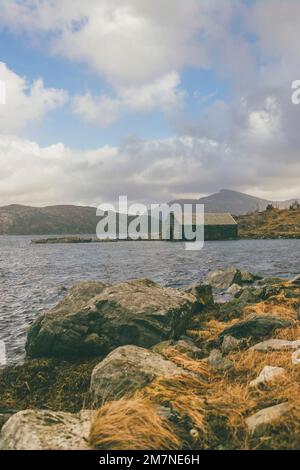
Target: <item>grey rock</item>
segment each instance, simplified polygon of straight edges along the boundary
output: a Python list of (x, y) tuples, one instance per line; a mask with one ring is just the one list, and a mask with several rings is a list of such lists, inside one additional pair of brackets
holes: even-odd
[(251, 434), (255, 434), (258, 436), (263, 435), (267, 428), (273, 424), (286, 414), (290, 412), (291, 406), (287, 403), (280, 404), (263, 409), (251, 416), (246, 419), (246, 424), (250, 433)]
[(257, 285), (262, 286), (268, 286), (272, 285), (281, 284), (285, 281), (284, 280), (283, 278), (275, 277), (265, 277), (258, 281), (257, 280)]
[(224, 358), (223, 357), (221, 351), (215, 349), (211, 351), (210, 355), (207, 360), (209, 365), (214, 369), (220, 371), (225, 371), (233, 367), (233, 362), (228, 359)]
[(222, 338), (227, 335), (233, 336), (238, 339), (245, 338), (249, 338), (258, 339), (270, 335), (277, 329), (290, 327), (292, 324), (292, 322), (281, 318), (277, 316), (268, 315), (250, 314), (246, 320), (242, 320), (231, 326), (224, 329), (220, 336)]
[(300, 348), (300, 340), (291, 341), (279, 339), (269, 339), (269, 340), (258, 343), (251, 347), (250, 350), (254, 350), (264, 352), (273, 351), (290, 350), (294, 350), (298, 348)]
[(300, 286), (300, 275), (298, 275), (294, 277), (291, 281), (291, 283), (295, 285), (296, 286)]
[(238, 293), (243, 289), (240, 285), (236, 284), (232, 284), (226, 291), (226, 294), (230, 294), (230, 295), (234, 296)]
[(181, 354), (184, 354), (189, 357), (194, 359), (202, 357), (202, 352), (200, 348), (199, 348), (189, 339), (181, 339), (177, 341), (166, 341), (159, 343), (155, 345), (151, 348), (153, 352), (160, 354), (164, 354), (162, 353), (169, 348), (175, 349), (177, 351)]
[(90, 392), (96, 406), (104, 402), (121, 398), (123, 396), (142, 388), (156, 378), (164, 376), (185, 375), (190, 375), (190, 373), (177, 366), (172, 362), (163, 358), (161, 355), (146, 349), (131, 345), (127, 345), (116, 349), (112, 352), (94, 368), (91, 378)]
[(232, 284), (240, 284), (241, 278), (241, 272), (237, 269), (232, 267), (225, 270), (220, 270), (214, 271), (208, 274), (205, 280), (205, 284), (209, 284), (214, 288), (224, 290), (228, 289)]
[(222, 352), (225, 354), (227, 354), (233, 351), (239, 350), (243, 345), (244, 344), (244, 340), (239, 340), (230, 335), (226, 335), (225, 337), (224, 335), (223, 341), (221, 347)]
[(82, 284), (74, 287), (63, 301), (49, 313), (44, 315), (34, 322), (28, 334), (26, 349), (28, 356), (35, 357), (64, 357), (101, 356), (121, 345), (132, 344), (149, 347), (163, 340), (176, 339), (185, 331), (190, 320), (197, 309), (198, 302), (194, 295), (176, 289), (164, 288), (149, 280), (134, 280), (111, 286), (106, 286), (100, 283)]
[(89, 450), (88, 441), (92, 411), (83, 411), (77, 414), (39, 410), (25, 410), (13, 415), (2, 428), (0, 439), (0, 450)]
[(266, 298), (266, 289), (264, 288), (254, 287), (250, 286), (252, 287), (245, 287), (238, 292), (236, 293), (235, 297), (245, 304), (250, 304), (259, 302), (264, 299)]
[(250, 382), (249, 386), (251, 387), (255, 387), (259, 385), (268, 383), (276, 378), (283, 376), (285, 373), (285, 369), (280, 367), (266, 366), (265, 366), (257, 378)]
[(262, 277), (258, 275), (253, 274), (247, 271), (242, 271), (241, 273), (240, 282), (243, 284), (249, 284), (254, 283), (254, 282), (262, 279)]
[(230, 321), (230, 320), (242, 317), (244, 313), (244, 308), (247, 304), (247, 303), (238, 299), (234, 298), (226, 302), (219, 305), (219, 311), (218, 320), (221, 321)]

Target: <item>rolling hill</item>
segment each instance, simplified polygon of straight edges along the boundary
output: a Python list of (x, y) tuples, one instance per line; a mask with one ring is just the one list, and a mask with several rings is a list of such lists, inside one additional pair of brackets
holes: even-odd
[(96, 217), (96, 209), (92, 207), (86, 207), (67, 205), (43, 207), (34, 207), (18, 205), (11, 205), (0, 208), (0, 234), (15, 235), (34, 235), (57, 234), (76, 234), (87, 233), (85, 234), (95, 233), (95, 229), (99, 218)]
[[(91, 235), (96, 233), (96, 228), (98, 223), (102, 218), (96, 215), (96, 207), (66, 205), (62, 205), (43, 207), (34, 207), (18, 205), (8, 205), (10, 206), (0, 207), (0, 235), (82, 235), (87, 234)], [(128, 222), (132, 220), (133, 216), (128, 216)], [(119, 224), (117, 219), (117, 229)]]

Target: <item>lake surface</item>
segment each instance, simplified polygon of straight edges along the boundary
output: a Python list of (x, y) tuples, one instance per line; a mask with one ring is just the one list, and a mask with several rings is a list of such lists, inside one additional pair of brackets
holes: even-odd
[(178, 287), (202, 280), (209, 271), (231, 266), (268, 276), (292, 277), (300, 272), (300, 240), (249, 240), (218, 242), (206, 242), (201, 252), (185, 251), (185, 243), (155, 242), (129, 242), (57, 245), (36, 245), (29, 243), (33, 237), (0, 237), (0, 340), (5, 342), (7, 356), (9, 364), (23, 360), (26, 335), (29, 325), (44, 311), (55, 305), (65, 294), (64, 288), (83, 280), (98, 280), (108, 282), (113, 282), (136, 278), (148, 278), (171, 287)]

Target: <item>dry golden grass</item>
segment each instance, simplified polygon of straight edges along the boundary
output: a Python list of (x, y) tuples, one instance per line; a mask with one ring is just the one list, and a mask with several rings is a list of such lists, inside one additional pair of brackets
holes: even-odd
[(123, 399), (106, 404), (98, 411), (93, 421), (90, 432), (90, 444), (92, 448), (100, 450), (172, 450), (181, 448), (181, 443), (179, 439), (172, 429), (166, 418), (161, 414), (156, 406), (147, 398), (141, 398)]
[[(192, 359), (170, 347), (162, 351), (165, 357), (184, 369), (190, 371), (191, 375), (184, 375), (158, 378), (130, 397), (104, 405), (98, 412), (92, 426), (90, 440), (92, 447), (99, 449), (113, 450), (138, 449), (180, 449), (185, 448), (208, 449), (295, 449), (300, 448), (300, 365), (293, 365), (291, 359), (292, 351), (261, 352), (253, 350), (235, 351), (226, 356), (233, 362), (233, 368), (224, 373), (213, 370), (205, 360)], [(291, 405), (291, 412), (266, 429), (262, 435), (254, 436), (249, 435), (245, 419), (263, 408), (286, 402)], [(187, 332), (198, 344), (218, 340), (219, 335), (225, 328), (240, 320), (235, 320), (225, 323), (212, 320), (202, 324), (201, 329)], [(249, 386), (250, 382), (258, 376), (266, 365), (285, 368), (285, 374), (270, 382), (254, 387)], [(272, 313), (291, 319), (294, 299), (289, 299), (279, 296), (277, 300), (272, 299)], [(290, 340), (300, 339), (300, 321), (296, 321), (292, 327), (276, 331), (273, 337)], [(270, 311), (270, 302), (261, 302), (247, 309), (245, 313), (266, 313)], [(159, 411), (162, 407), (169, 412), (163, 417)]]
[(267, 315), (265, 314), (276, 315), (284, 319), (293, 320), (296, 318), (297, 313), (297, 309), (295, 299), (288, 299), (283, 296), (279, 296), (275, 298), (277, 299), (272, 299), (255, 304), (249, 305), (244, 308), (245, 317), (253, 313), (258, 314)]
[(276, 331), (274, 336), (278, 339), (283, 339), (291, 341), (299, 340), (300, 338), (300, 321), (297, 321), (292, 327), (278, 330)]
[[(283, 351), (269, 352), (265, 353), (256, 351), (247, 351), (242, 354), (231, 354), (230, 359), (234, 361), (235, 367), (235, 374), (243, 383), (244, 389), (248, 389), (248, 415), (264, 408), (278, 404), (288, 402), (292, 408), (290, 413), (284, 416), (271, 426), (266, 434), (260, 438), (250, 440), (250, 448), (296, 448), (300, 448), (300, 367), (293, 365), (291, 359), (292, 351)], [(262, 370), (266, 365), (285, 368), (285, 374), (265, 384), (252, 388), (249, 387), (250, 381), (257, 377)]]
[(280, 237), (293, 238), (300, 238), (300, 210), (276, 209), (274, 208), (273, 210), (238, 216), (237, 221), (239, 225), (239, 236), (242, 238), (276, 238)]
[(162, 355), (167, 359), (172, 361), (177, 365), (193, 373), (198, 374), (203, 380), (209, 376), (209, 368), (207, 365), (206, 361), (202, 360), (195, 360), (180, 352), (175, 348), (169, 347), (162, 351)]
[[(94, 448), (110, 450), (117, 449), (177, 449), (186, 448), (209, 449), (265, 449), (296, 448), (300, 446), (300, 367), (293, 365), (291, 361), (291, 352), (283, 351), (264, 353), (250, 350), (242, 352), (236, 352), (227, 356), (234, 362), (234, 369), (225, 374), (215, 372), (206, 365), (205, 378), (194, 375), (158, 378), (143, 389), (137, 392), (133, 398), (124, 399), (104, 405), (99, 411), (91, 429), (91, 444)], [(261, 436), (249, 436), (245, 418), (264, 408), (286, 402), (291, 405), (291, 412), (273, 425)], [(250, 381), (257, 377), (265, 365), (282, 367), (287, 371), (284, 376), (258, 387), (249, 387)], [(199, 363), (203, 372), (203, 361), (188, 359), (190, 369), (197, 370)], [(169, 410), (169, 421), (157, 413), (161, 406)]]
[[(291, 380), (298, 387), (300, 387), (300, 368), (296, 365), (292, 364), (292, 351), (284, 351), (262, 352), (253, 350), (243, 351), (243, 354), (237, 353), (233, 353), (228, 357), (234, 362), (234, 380), (240, 379), (239, 380), (246, 385), (252, 380), (256, 378), (261, 371), (266, 366), (281, 367), (285, 369), (286, 375), (276, 380), (276, 384), (279, 391), (280, 384), (284, 383), (287, 384)], [(290, 399), (290, 395), (286, 396)], [(277, 396), (281, 399), (280, 395)], [(286, 398), (283, 395), (282, 398)]]
[(255, 407), (255, 402), (251, 397), (248, 388), (238, 382), (230, 382), (227, 378), (221, 379), (214, 382), (209, 390), (209, 393), (206, 400), (206, 419), (210, 424), (209, 432), (206, 437), (207, 441), (206, 448), (222, 446), (228, 448), (247, 449), (247, 437), (248, 435), (245, 423), (245, 417), (251, 409)]
[[(293, 365), (291, 360), (292, 352), (282, 351), (266, 353), (249, 351), (232, 353), (229, 357), (234, 362), (234, 369), (225, 376), (218, 376), (214, 375), (208, 388), (205, 403), (205, 423), (210, 423), (209, 432), (207, 436), (208, 447), (220, 447), (226, 443), (225, 447), (242, 449), (265, 448), (289, 448), (294, 449), (300, 447), (300, 367)], [(292, 406), (290, 414), (281, 418), (278, 422), (271, 426), (262, 437), (250, 437), (246, 427), (245, 418), (250, 415), (264, 408), (286, 402)], [(266, 365), (282, 367), (286, 370), (285, 375), (270, 382), (254, 388), (249, 387), (250, 382), (255, 379)]]
[(229, 322), (220, 322), (216, 320), (211, 320), (202, 324), (202, 328), (198, 330), (189, 330), (185, 333), (189, 336), (196, 342), (203, 341), (216, 341), (221, 333), (225, 328), (233, 325), (239, 321), (237, 318)]
[(207, 392), (207, 388), (201, 379), (191, 376), (173, 376), (169, 377), (160, 378), (154, 381), (143, 390), (137, 393), (138, 395), (148, 397), (156, 403), (169, 408), (176, 416), (182, 427), (189, 435), (192, 430), (197, 430), (198, 434), (206, 432), (204, 420), (205, 413), (204, 404), (204, 398)]

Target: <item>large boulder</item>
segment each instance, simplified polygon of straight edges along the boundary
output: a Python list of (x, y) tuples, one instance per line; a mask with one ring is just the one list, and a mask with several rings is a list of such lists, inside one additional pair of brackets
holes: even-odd
[(26, 348), (27, 354), (32, 357), (43, 357), (101, 356), (121, 345), (134, 344), (148, 348), (161, 341), (179, 337), (186, 329), (190, 320), (198, 307), (198, 302), (194, 295), (175, 289), (162, 287), (150, 280), (134, 280), (109, 286), (97, 284), (87, 293), (82, 287), (73, 289), (66, 298), (55, 308), (35, 321), (29, 331)]
[(228, 289), (231, 285), (236, 284), (241, 284), (241, 271), (235, 268), (231, 267), (225, 270), (220, 270), (214, 271), (208, 274), (205, 279), (205, 284), (211, 285), (213, 288), (217, 289), (224, 290)]
[(235, 284), (241, 286), (254, 283), (256, 281), (262, 279), (260, 276), (251, 273), (247, 271), (241, 271), (233, 267), (226, 268), (228, 269), (214, 271), (208, 274), (205, 279), (205, 283), (210, 285), (214, 288), (220, 290), (224, 290), (228, 289)]
[(91, 395), (96, 405), (100, 404), (106, 401), (118, 399), (127, 394), (142, 388), (156, 378), (164, 376), (187, 375), (191, 375), (186, 371), (172, 362), (163, 358), (160, 354), (132, 345), (127, 345), (116, 349), (112, 352), (101, 362), (95, 367), (92, 373), (90, 389)]
[(0, 439), (0, 450), (89, 450), (88, 440), (91, 418), (94, 412), (88, 411), (83, 411), (77, 414), (39, 410), (26, 410), (14, 414), (6, 423), (2, 429)]
[(245, 338), (249, 338), (258, 339), (267, 336), (271, 334), (277, 329), (290, 327), (292, 324), (292, 322), (273, 315), (268, 315), (250, 314), (246, 320), (240, 321), (231, 326), (224, 329), (220, 334), (220, 338), (223, 338), (227, 335), (233, 336), (233, 337), (238, 339)]

